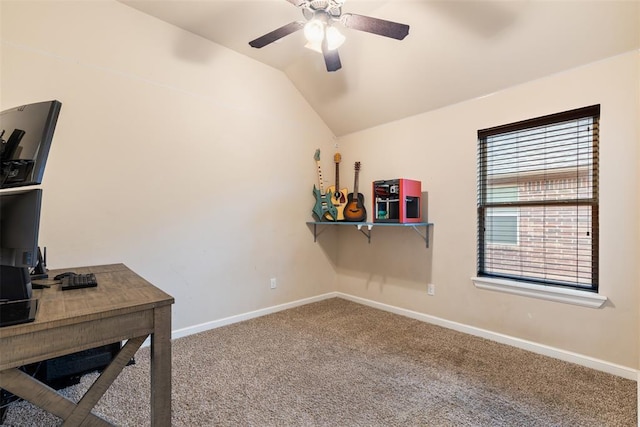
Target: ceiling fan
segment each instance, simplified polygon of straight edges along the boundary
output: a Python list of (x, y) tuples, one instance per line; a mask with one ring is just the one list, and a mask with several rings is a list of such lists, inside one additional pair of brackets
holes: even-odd
[(255, 48), (261, 48), (303, 28), (308, 42), (306, 46), (323, 54), (327, 71), (337, 71), (342, 67), (337, 48), (344, 42), (345, 38), (334, 25), (337, 21), (347, 28), (371, 33), (399, 40), (405, 39), (409, 31), (408, 25), (366, 16), (348, 13), (342, 14), (342, 6), (345, 0), (285, 0), (301, 9), (306, 22), (300, 21), (293, 21), (248, 43)]

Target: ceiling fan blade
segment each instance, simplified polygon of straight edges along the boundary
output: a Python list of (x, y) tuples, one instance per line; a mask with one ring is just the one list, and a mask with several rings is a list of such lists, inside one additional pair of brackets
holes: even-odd
[(400, 40), (404, 39), (408, 35), (409, 29), (408, 25), (366, 16), (354, 14), (342, 14), (341, 21), (345, 27), (357, 30), (371, 33)]
[(249, 46), (256, 48), (261, 48), (282, 38), (303, 28), (305, 23), (299, 21), (295, 21), (281, 27), (258, 38), (249, 42)]
[(324, 58), (326, 67), (328, 72), (333, 72), (339, 70), (341, 67), (341, 63), (337, 48), (332, 50), (328, 49), (328, 43), (326, 37), (325, 37), (322, 43), (322, 51)]

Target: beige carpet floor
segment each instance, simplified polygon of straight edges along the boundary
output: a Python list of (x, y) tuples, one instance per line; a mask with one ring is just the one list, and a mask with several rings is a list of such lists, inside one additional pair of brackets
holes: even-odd
[[(173, 344), (173, 426), (599, 426), (637, 426), (637, 387), (636, 382), (350, 302), (334, 298), (175, 340)], [(96, 411), (115, 424), (125, 426), (149, 425), (149, 348), (143, 348), (136, 355), (136, 365), (128, 366), (98, 404)], [(24, 402), (17, 402), (9, 409), (5, 422), (7, 426), (60, 426), (60, 420)], [(72, 399), (76, 401), (95, 379), (97, 374), (85, 375), (80, 384), (63, 390)]]

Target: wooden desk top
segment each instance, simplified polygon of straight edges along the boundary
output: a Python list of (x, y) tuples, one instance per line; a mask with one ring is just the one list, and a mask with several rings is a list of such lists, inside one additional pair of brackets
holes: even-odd
[(150, 309), (174, 303), (174, 298), (157, 288), (135, 273), (123, 264), (106, 265), (62, 269), (49, 271), (50, 279), (61, 272), (72, 271), (78, 273), (94, 273), (98, 282), (98, 287), (63, 291), (58, 284), (45, 289), (33, 291), (33, 298), (39, 298), (39, 306), (34, 322), (0, 328), (0, 339), (47, 329)]

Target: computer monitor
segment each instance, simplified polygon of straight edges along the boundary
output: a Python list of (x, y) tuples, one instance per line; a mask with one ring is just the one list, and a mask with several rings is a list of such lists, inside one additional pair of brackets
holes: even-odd
[(42, 189), (26, 189), (22, 190), (0, 192), (0, 300), (15, 300), (31, 298), (31, 282), (29, 269), (36, 266), (38, 262), (38, 241), (42, 196)]
[(25, 105), (5, 110), (0, 113), (0, 158), (1, 162), (0, 177), (0, 188), (5, 188), (41, 184), (50, 147), (58, 117), (62, 105), (58, 100), (53, 100)]

